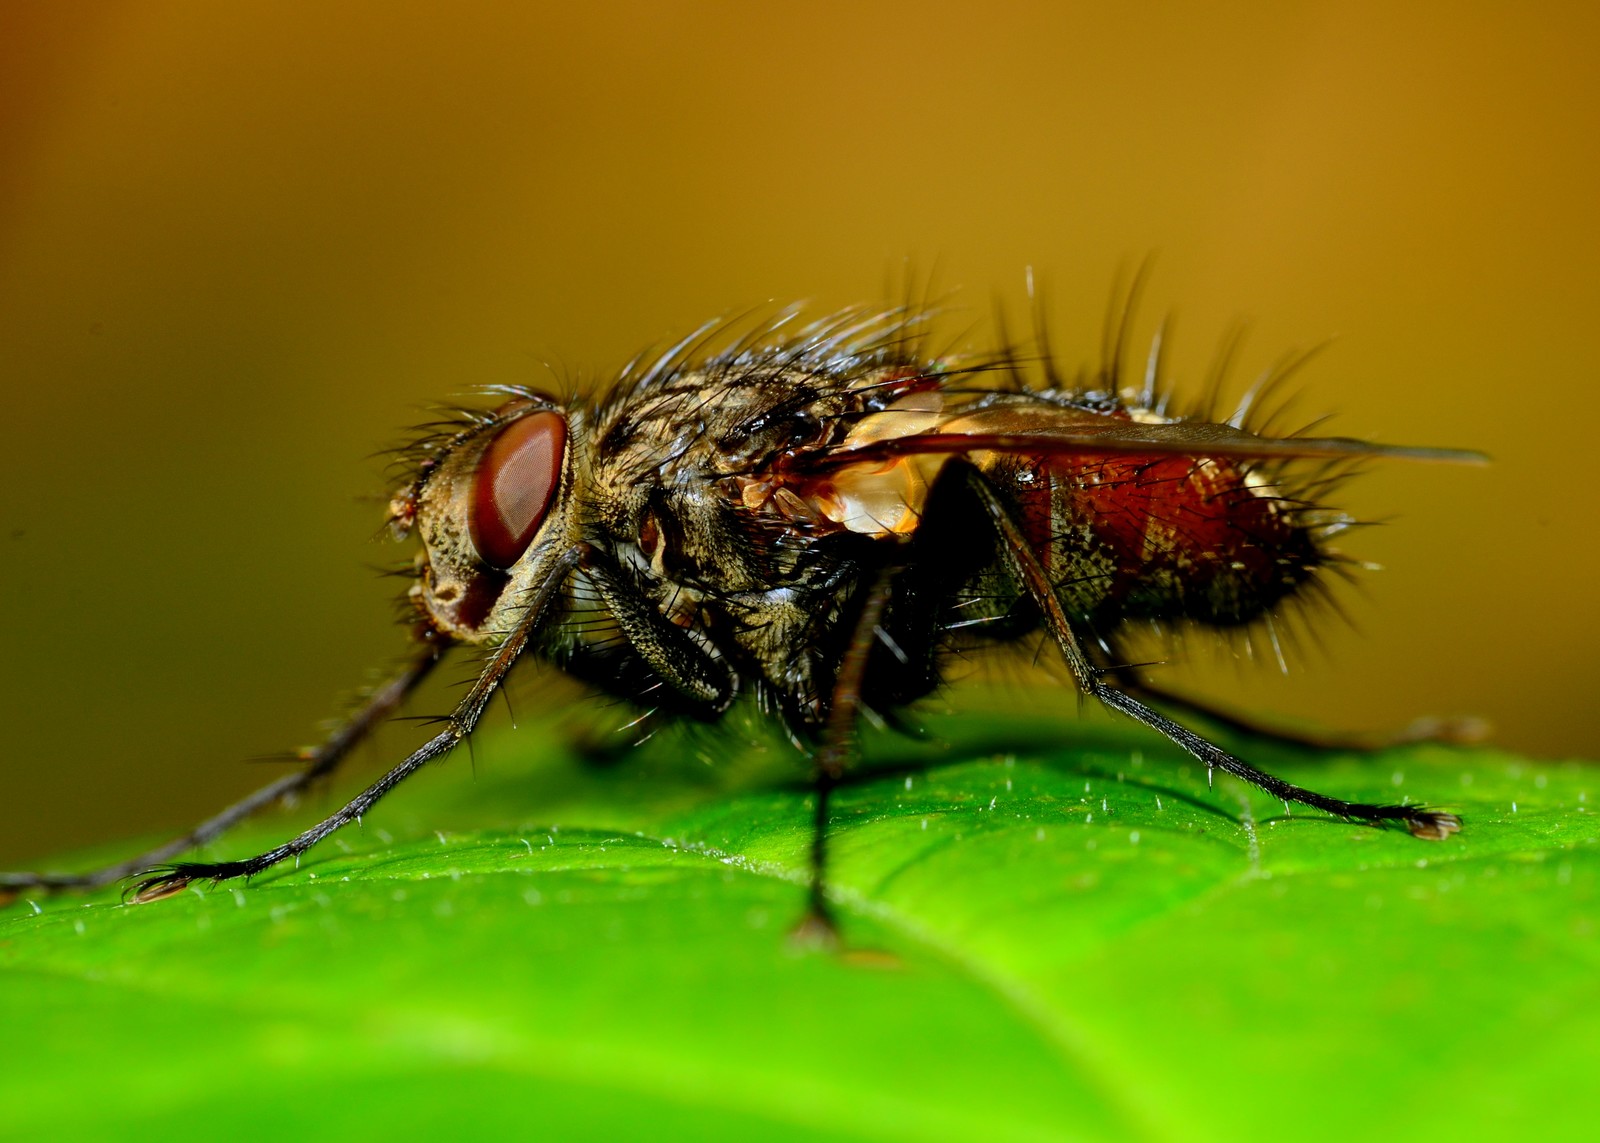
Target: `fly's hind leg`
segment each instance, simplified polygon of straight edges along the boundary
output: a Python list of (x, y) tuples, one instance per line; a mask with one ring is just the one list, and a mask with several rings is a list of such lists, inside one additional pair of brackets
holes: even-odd
[(375, 727), (391, 715), (431, 672), (442, 656), (444, 648), (437, 645), (422, 646), (392, 677), (368, 694), (322, 743), (298, 753), (304, 768), (267, 784), (179, 837), (129, 859), (91, 871), (75, 873), (24, 872), (0, 873), (0, 899), (31, 890), (88, 890), (127, 878), (187, 851), (209, 843), (244, 818), (265, 807), (289, 799), (335, 771), (361, 741), (365, 740)]
[(1109, 673), (1093, 666), (1063, 609), (1048, 576), (1003, 501), (980, 473), (971, 469), (970, 482), (987, 511), (999, 537), (1001, 551), (1011, 571), (1041, 611), (1047, 626), (1082, 692), (1157, 731), (1204, 764), (1209, 773), (1220, 768), (1281, 799), (1309, 805), (1348, 820), (1403, 823), (1413, 836), (1438, 841), (1461, 829), (1459, 817), (1417, 805), (1383, 805), (1345, 801), (1302, 788), (1249, 765), (1152, 709), (1128, 692), (1102, 680)]
[(1369, 752), (1412, 743), (1429, 742), (1458, 745), (1480, 742), (1489, 730), (1482, 720), (1473, 718), (1420, 718), (1392, 732), (1343, 732), (1327, 730), (1298, 730), (1269, 724), (1199, 699), (1170, 690), (1148, 681), (1137, 668), (1119, 667), (1112, 670), (1117, 687), (1122, 691), (1184, 716), (1195, 717), (1234, 733), (1296, 747), (1327, 751)]

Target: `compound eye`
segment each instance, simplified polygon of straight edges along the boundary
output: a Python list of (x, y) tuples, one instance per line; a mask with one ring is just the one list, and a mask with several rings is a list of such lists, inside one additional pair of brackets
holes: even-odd
[(565, 421), (557, 412), (543, 411), (521, 417), (498, 432), (484, 452), (475, 477), (469, 520), (469, 534), (480, 558), (490, 567), (507, 570), (524, 554), (545, 518), (560, 480), (567, 432)]

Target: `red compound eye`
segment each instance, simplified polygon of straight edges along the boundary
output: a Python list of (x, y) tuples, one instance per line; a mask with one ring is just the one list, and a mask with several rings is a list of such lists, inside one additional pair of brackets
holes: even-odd
[(475, 478), (469, 521), (470, 538), (483, 561), (493, 568), (508, 569), (522, 557), (542, 523), (559, 483), (567, 431), (564, 419), (556, 412), (540, 411), (520, 418), (502, 429), (485, 450)]

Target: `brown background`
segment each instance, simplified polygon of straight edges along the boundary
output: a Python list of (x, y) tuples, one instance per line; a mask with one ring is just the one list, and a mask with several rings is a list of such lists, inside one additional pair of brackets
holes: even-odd
[(1336, 430), (1393, 441), (1481, 446), (1497, 459), (1485, 472), (1388, 465), (1350, 490), (1357, 513), (1394, 519), (1346, 545), (1388, 568), (1342, 596), (1361, 632), (1330, 617), (1290, 678), (1194, 655), (1198, 684), (1258, 709), (1354, 728), (1400, 722), (1419, 712), (1473, 712), (1493, 718), (1503, 744), (1539, 754), (1596, 754), (1595, 442), (1600, 405), (1597, 18), (1587, 6), (1326, 4), (977, 5), (410, 5), (385, 3), (7, 5), (0, 14), (0, 368), (5, 400), (0, 536), (5, 638), (1, 659), (0, 864), (95, 838), (178, 825), (266, 776), (240, 759), (311, 739), (315, 722), (398, 646), (385, 583), (369, 572), (399, 553), (374, 542), (382, 481), (371, 451), (396, 440), (422, 404), (486, 383), (546, 380), (542, 364), (601, 373), (662, 336), (764, 300), (871, 301), (909, 256), (981, 318), (996, 291), (1016, 299), (1028, 264), (1048, 283), (1058, 346), (1071, 364), (1093, 357), (1113, 276), (1152, 250), (1159, 258), (1144, 333), (1169, 306), (1178, 313), (1177, 370), (1197, 378), (1230, 319), (1253, 319), (1245, 375), (1292, 347), (1338, 338), (1304, 379), (1307, 412), (1338, 411)]

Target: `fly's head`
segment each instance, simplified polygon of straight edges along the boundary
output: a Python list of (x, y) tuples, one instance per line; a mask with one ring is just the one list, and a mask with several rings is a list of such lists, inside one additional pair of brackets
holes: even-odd
[(569, 502), (571, 498), (575, 428), (582, 419), (547, 396), (522, 391), (491, 413), (469, 414), (454, 429), (413, 445), (414, 478), (390, 501), (390, 526), (399, 538), (414, 532), (423, 545), (410, 598), (433, 627), (450, 638), (471, 643), (491, 643), (514, 627), (521, 590), (540, 579), (542, 570), (572, 548)]

